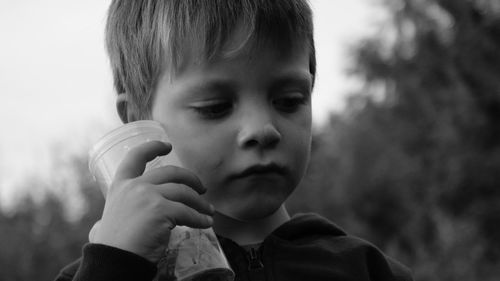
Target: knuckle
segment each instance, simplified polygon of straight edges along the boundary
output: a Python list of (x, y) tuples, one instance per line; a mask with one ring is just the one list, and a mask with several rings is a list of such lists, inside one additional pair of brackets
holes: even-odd
[(177, 194), (178, 201), (182, 202), (187, 205), (190, 206), (196, 205), (197, 198), (196, 195), (193, 190), (184, 186), (180, 186), (179, 188), (179, 192)]
[(163, 214), (165, 209), (165, 205), (164, 202), (157, 197), (154, 197), (147, 201), (147, 206), (150, 211), (155, 213), (158, 214)]
[(147, 189), (151, 189), (150, 186), (151, 185), (144, 182), (136, 182), (133, 186), (132, 190), (133, 188), (134, 192), (141, 194), (144, 193), (145, 193), (149, 190)]

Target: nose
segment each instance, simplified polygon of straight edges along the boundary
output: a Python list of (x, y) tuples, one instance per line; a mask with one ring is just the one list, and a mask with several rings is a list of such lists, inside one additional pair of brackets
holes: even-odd
[(279, 131), (270, 118), (266, 118), (265, 116), (259, 115), (258, 116), (248, 117), (242, 120), (243, 125), (241, 130), (238, 136), (238, 143), (240, 147), (245, 148), (258, 148), (262, 149), (271, 148), (275, 146), (279, 143), (281, 139), (281, 135)]

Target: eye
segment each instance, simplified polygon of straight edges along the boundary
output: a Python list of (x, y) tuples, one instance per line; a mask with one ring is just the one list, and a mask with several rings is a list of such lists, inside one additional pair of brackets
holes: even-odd
[(229, 114), (232, 110), (233, 106), (231, 102), (226, 100), (212, 100), (208, 101), (204, 101), (193, 104), (191, 107), (195, 112), (203, 118), (208, 119), (216, 119), (221, 118)]
[(292, 113), (297, 111), (301, 108), (299, 107), (306, 105), (309, 101), (308, 96), (303, 94), (304, 93), (296, 92), (291, 92), (280, 96), (273, 100), (273, 105), (279, 110), (288, 113)]

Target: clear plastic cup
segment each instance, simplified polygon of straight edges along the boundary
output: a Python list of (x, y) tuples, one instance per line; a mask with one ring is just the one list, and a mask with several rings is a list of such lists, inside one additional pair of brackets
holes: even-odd
[[(161, 124), (155, 121), (147, 120), (142, 120), (128, 123), (117, 128), (111, 131), (101, 138), (91, 149), (89, 153), (89, 170), (99, 185), (105, 197), (107, 193), (107, 190), (111, 184), (118, 167), (130, 149), (143, 143), (156, 140), (168, 142), (168, 140)], [(179, 166), (180, 164), (175, 154), (171, 153), (160, 162), (160, 156), (147, 164), (146, 170), (166, 164)]]
[[(176, 226), (171, 232), (168, 245), (164, 256), (158, 264), (158, 277), (154, 280), (177, 280), (181, 281), (194, 280), (219, 280), (230, 281), (234, 280), (234, 273), (231, 269), (212, 228), (204, 229), (194, 229), (182, 226)], [(89, 153), (89, 170), (99, 185), (104, 196), (105, 197), (119, 165), (130, 149), (143, 143), (156, 140), (169, 142), (164, 129), (159, 122), (148, 120), (143, 120), (128, 123), (110, 132), (100, 139), (92, 148)], [(158, 157), (146, 164), (146, 170), (165, 165), (172, 165), (181, 166), (173, 150), (168, 155)]]

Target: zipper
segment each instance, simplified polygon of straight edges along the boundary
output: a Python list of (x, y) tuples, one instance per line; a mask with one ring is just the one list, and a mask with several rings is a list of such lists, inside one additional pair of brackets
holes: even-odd
[(248, 253), (247, 251), (248, 269), (250, 271), (254, 271), (259, 270), (264, 268), (264, 266), (260, 258), (260, 253), (258, 248), (256, 249), (252, 247)]

